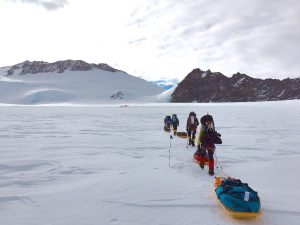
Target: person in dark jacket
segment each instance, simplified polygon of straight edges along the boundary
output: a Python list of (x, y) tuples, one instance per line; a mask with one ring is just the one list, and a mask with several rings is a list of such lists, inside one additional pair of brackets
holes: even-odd
[(175, 136), (177, 132), (177, 128), (179, 125), (179, 119), (178, 119), (176, 114), (173, 114), (172, 117), (172, 125), (174, 133)]
[(189, 141), (189, 145), (195, 146), (195, 141), (196, 131), (199, 124), (199, 122), (197, 118), (195, 113), (194, 112), (190, 112), (189, 116), (187, 120), (186, 130), (188, 134)]
[(164, 119), (164, 128), (169, 129), (171, 129), (171, 122), (172, 124), (171, 116), (167, 115)]
[(214, 157), (213, 157), (215, 149), (215, 144), (222, 144), (221, 135), (215, 131), (213, 118), (212, 116), (207, 114), (201, 118), (201, 127), (198, 138), (197, 145), (197, 151), (194, 153), (199, 155), (200, 157), (200, 164), (201, 169), (204, 169), (204, 166), (206, 154), (208, 155), (208, 159), (209, 173), (210, 175), (214, 175)]

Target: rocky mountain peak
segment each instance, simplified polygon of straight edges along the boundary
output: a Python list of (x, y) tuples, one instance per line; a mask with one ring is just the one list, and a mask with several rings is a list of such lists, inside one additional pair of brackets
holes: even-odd
[(233, 80), (234, 79), (249, 78), (251, 77), (247, 75), (239, 72), (238, 72), (232, 75)]
[(15, 74), (22, 75), (30, 74), (54, 72), (59, 73), (63, 73), (68, 70), (71, 71), (87, 71), (95, 69), (100, 69), (106, 71), (114, 72), (118, 71), (118, 70), (104, 63), (94, 64), (90, 64), (85, 62), (81, 60), (69, 60), (59, 61), (52, 63), (50, 63), (42, 61), (34, 61), (32, 62), (27, 60), (22, 63), (17, 64), (13, 66), (7, 71), (7, 76)]
[(204, 72), (204, 71), (199, 68), (196, 68), (192, 70), (189, 74), (200, 74)]
[(178, 84), (171, 97), (171, 102), (230, 102), (253, 101), (272, 101), (277, 100), (300, 99), (300, 78), (292, 79), (285, 79), (281, 81), (277, 79), (263, 79), (253, 78), (245, 74), (239, 73), (239, 72), (235, 74), (230, 78), (219, 72), (203, 71), (199, 69), (194, 69)]
[(213, 77), (222, 76), (223, 78), (226, 77), (226, 76), (219, 72), (213, 72), (209, 69), (205, 71), (202, 70), (198, 68), (194, 69), (187, 75), (187, 77), (194, 78), (200, 78), (213, 79), (210, 77)]

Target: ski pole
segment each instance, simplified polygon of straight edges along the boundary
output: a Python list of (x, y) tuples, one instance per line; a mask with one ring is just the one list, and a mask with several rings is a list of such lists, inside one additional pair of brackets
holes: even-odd
[(169, 169), (170, 167), (170, 159), (171, 155), (170, 157), (171, 145), (171, 139), (173, 139), (172, 135), (170, 135), (170, 141), (169, 154)]
[(185, 139), (187, 139), (186, 148), (188, 148), (188, 146), (189, 138), (187, 134), (187, 138)]
[(186, 148), (188, 148), (189, 142), (189, 137), (190, 139), (189, 135), (189, 131), (187, 129), (187, 139)]

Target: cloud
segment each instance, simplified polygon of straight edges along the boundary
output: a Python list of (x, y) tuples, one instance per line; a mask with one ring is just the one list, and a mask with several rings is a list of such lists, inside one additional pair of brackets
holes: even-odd
[[(295, 77), (300, 76), (300, 66), (298, 62), (300, 57), (300, 1), (296, 0), (185, 0), (178, 1), (170, 0), (133, 0), (127, 1), (113, 0), (89, 1), (65, 0), (6, 0), (7, 2), (36, 4), (50, 10), (62, 9), (67, 3), (71, 6), (61, 14), (46, 13), (42, 15), (31, 7), (11, 7), (12, 4), (1, 4), (0, 11), (0, 21), (6, 21), (2, 25), (2, 30), (9, 30), (9, 35), (0, 36), (0, 47), (5, 54), (0, 60), (5, 65), (16, 63), (17, 58), (23, 60), (30, 59), (50, 61), (55, 61), (66, 58), (77, 58), (92, 62), (103, 61), (113, 65), (118, 64), (121, 69), (132, 74), (153, 80), (162, 77), (176, 78), (181, 79), (193, 69), (197, 67), (206, 70), (219, 71), (229, 76), (237, 72), (245, 73), (251, 76), (263, 78), (270, 77), (276, 78)], [(27, 33), (22, 38), (18, 38), (20, 33)], [(18, 56), (12, 53), (18, 51)], [(19, 29), (10, 29), (15, 26)]]
[(275, 75), (282, 76), (300, 77), (300, 65), (297, 61), (300, 57), (300, 21), (298, 17), (300, 13), (300, 2), (296, 0), (242, 0), (209, 0), (153, 1), (148, 0), (148, 4), (139, 5), (131, 15), (130, 26), (137, 30), (133, 35), (135, 41), (143, 37), (148, 37), (142, 40), (146, 43), (151, 43), (152, 49), (156, 48), (157, 55), (161, 60), (173, 57), (186, 66), (208, 68), (230, 75), (238, 71), (263, 78)]
[(142, 38), (137, 38), (139, 39), (129, 41), (128, 44), (138, 45), (147, 40), (147, 38), (145, 37), (140, 37)]
[(15, 2), (30, 3), (42, 6), (43, 7), (48, 10), (57, 10), (57, 9), (65, 7), (68, 3), (67, 0), (6, 0), (8, 1)]

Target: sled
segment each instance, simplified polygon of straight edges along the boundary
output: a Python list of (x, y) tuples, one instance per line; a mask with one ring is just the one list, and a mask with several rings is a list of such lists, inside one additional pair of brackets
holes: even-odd
[(176, 135), (178, 137), (183, 138), (187, 138), (187, 132), (177, 132)]
[[(200, 156), (198, 154), (194, 153), (193, 159), (194, 157), (194, 162), (199, 165), (200, 165)], [(208, 165), (208, 156), (206, 153), (204, 165)]]
[[(220, 206), (222, 207), (226, 214), (234, 218), (239, 219), (253, 219), (258, 217), (262, 215), (261, 209), (259, 208), (260, 209), (256, 212), (250, 212), (236, 211), (232, 210), (225, 205), (221, 202), (217, 195), (216, 194), (216, 199)], [(215, 190), (214, 188), (215, 195), (216, 193), (216, 189), (220, 186), (222, 182), (225, 178), (219, 177), (215, 177), (214, 186)]]
[(171, 132), (171, 128), (169, 127), (164, 126), (164, 131), (167, 132)]

